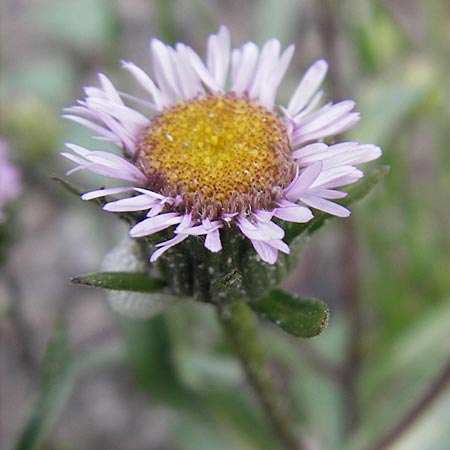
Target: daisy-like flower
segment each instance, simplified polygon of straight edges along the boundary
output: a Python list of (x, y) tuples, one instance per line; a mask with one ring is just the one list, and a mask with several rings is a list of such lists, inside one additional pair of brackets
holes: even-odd
[[(151, 40), (150, 49), (153, 65), (153, 78), (131, 62), (122, 63), (145, 92), (145, 97), (137, 98), (118, 91), (104, 74), (99, 75), (100, 87), (86, 87), (86, 98), (67, 110), (66, 117), (93, 130), (100, 139), (112, 142), (120, 148), (123, 156), (103, 151), (90, 150), (73, 144), (66, 144), (72, 153), (62, 153), (77, 164), (73, 171), (84, 169), (108, 177), (127, 181), (130, 186), (95, 190), (81, 196), (86, 200), (102, 197), (111, 199), (102, 208), (114, 212), (144, 211), (147, 216), (130, 228), (130, 236), (138, 238), (173, 228), (173, 238), (157, 244), (151, 262), (173, 247), (191, 236), (204, 236), (204, 246), (214, 253), (222, 250), (221, 235), (230, 227), (237, 227), (251, 242), (259, 256), (267, 263), (275, 264), (279, 251), (289, 254), (289, 246), (283, 241), (284, 231), (273, 219), (303, 223), (313, 219), (311, 207), (343, 218), (351, 214), (347, 209), (332, 201), (347, 195), (336, 188), (353, 183), (364, 175), (355, 165), (378, 158), (382, 152), (377, 146), (352, 142), (330, 145), (320, 142), (323, 138), (345, 131), (358, 121), (359, 114), (353, 111), (355, 103), (349, 100), (320, 106), (322, 95), (320, 87), (327, 71), (327, 62), (318, 60), (306, 71), (286, 107), (275, 105), (276, 94), (294, 53), (293, 44), (282, 52), (279, 40), (271, 39), (260, 49), (252, 41), (231, 50), (229, 32), (223, 25), (217, 33), (208, 38), (206, 64), (192, 48), (178, 42), (173, 48), (156, 39)], [(129, 106), (130, 101), (139, 105), (139, 109)], [(121, 199), (110, 198), (120, 194)]]
[(20, 177), (17, 168), (7, 160), (7, 145), (5, 141), (0, 138), (0, 223), (5, 220), (5, 215), (3, 209), (5, 204), (17, 196), (21, 189)]

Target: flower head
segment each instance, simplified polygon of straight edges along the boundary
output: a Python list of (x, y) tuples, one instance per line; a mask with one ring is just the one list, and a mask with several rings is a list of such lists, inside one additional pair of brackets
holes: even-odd
[[(113, 142), (121, 149), (122, 155), (88, 149), (72, 144), (66, 144), (73, 153), (62, 153), (77, 164), (73, 171), (84, 169), (107, 177), (128, 181), (130, 186), (96, 190), (82, 195), (87, 200), (102, 197), (110, 199), (104, 206), (105, 210), (116, 212), (144, 211), (146, 216), (129, 230), (132, 237), (147, 236), (173, 227), (173, 238), (157, 244), (151, 260), (155, 260), (167, 250), (191, 236), (205, 235), (204, 246), (214, 253), (222, 249), (221, 233), (236, 226), (251, 242), (261, 259), (272, 264), (276, 262), (279, 251), (289, 254), (289, 246), (283, 241), (284, 231), (273, 219), (303, 223), (313, 219), (311, 207), (343, 218), (351, 212), (332, 201), (347, 195), (336, 188), (353, 183), (364, 175), (355, 165), (378, 158), (382, 152), (377, 146), (350, 142), (328, 145), (319, 140), (343, 132), (358, 121), (359, 114), (353, 111), (354, 102), (349, 100), (319, 106), (323, 94), (319, 89), (327, 70), (327, 63), (321, 59), (310, 67), (297, 86), (287, 106), (275, 105), (276, 94), (294, 53), (293, 45), (282, 51), (279, 40), (271, 39), (260, 50), (252, 41), (231, 50), (228, 30), (222, 26), (218, 33), (208, 37), (206, 64), (192, 48), (180, 43), (173, 48), (154, 38), (150, 44), (154, 73), (153, 78), (131, 62), (122, 63), (146, 93), (145, 98), (137, 98), (117, 91), (107, 77), (100, 73), (100, 87), (86, 87), (86, 98), (67, 110), (67, 117), (93, 130), (101, 139)], [(131, 100), (142, 106), (139, 110), (126, 104)], [(110, 198), (120, 194), (121, 199)]]
[(18, 195), (21, 189), (19, 173), (16, 167), (7, 160), (7, 145), (5, 141), (0, 138), (0, 223), (5, 219), (5, 217), (3, 209), (6, 203)]

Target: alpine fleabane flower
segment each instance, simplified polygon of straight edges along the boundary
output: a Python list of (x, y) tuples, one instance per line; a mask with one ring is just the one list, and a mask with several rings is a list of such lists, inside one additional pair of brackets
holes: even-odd
[[(171, 247), (192, 236), (204, 236), (204, 247), (215, 253), (222, 249), (221, 235), (230, 227), (236, 227), (250, 240), (259, 256), (268, 263), (275, 264), (279, 251), (289, 254), (289, 246), (283, 241), (284, 231), (273, 219), (303, 223), (313, 219), (311, 207), (343, 218), (351, 212), (332, 201), (347, 195), (336, 188), (353, 183), (364, 175), (355, 165), (378, 158), (382, 152), (377, 146), (350, 142), (328, 145), (319, 140), (349, 129), (360, 118), (351, 100), (319, 106), (323, 92), (319, 90), (327, 70), (327, 62), (318, 60), (306, 71), (286, 107), (275, 105), (276, 94), (294, 53), (293, 44), (282, 52), (279, 40), (271, 39), (260, 49), (252, 41), (231, 50), (229, 32), (223, 25), (217, 33), (208, 38), (206, 64), (192, 48), (178, 42), (173, 48), (154, 38), (150, 45), (154, 73), (152, 77), (131, 62), (122, 63), (146, 93), (144, 98), (136, 98), (118, 91), (104, 74), (99, 74), (100, 86), (85, 88), (86, 98), (67, 110), (67, 117), (93, 130), (101, 139), (113, 142), (122, 151), (122, 155), (88, 149), (72, 144), (66, 145), (74, 153), (62, 153), (77, 164), (73, 170), (86, 169), (101, 175), (129, 182), (129, 186), (95, 190), (81, 196), (86, 200), (106, 196), (105, 210), (115, 212), (143, 211), (146, 216), (130, 229), (130, 235), (137, 238), (150, 235), (172, 227), (173, 237), (156, 245), (151, 261), (155, 260)], [(129, 106), (130, 100), (143, 107), (139, 109)]]

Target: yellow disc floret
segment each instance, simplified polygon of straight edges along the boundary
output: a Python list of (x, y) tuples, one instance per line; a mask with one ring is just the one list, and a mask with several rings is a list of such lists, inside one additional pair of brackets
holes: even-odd
[(177, 103), (154, 118), (143, 134), (139, 143), (136, 163), (148, 175), (149, 187), (169, 196), (179, 196), (184, 210), (193, 209), (205, 217), (215, 218), (223, 212), (231, 213), (270, 207), (280, 195), (281, 190), (292, 179), (293, 163), (289, 153), (289, 146), (286, 128), (278, 116), (245, 97), (237, 97), (232, 94), (201, 97)]

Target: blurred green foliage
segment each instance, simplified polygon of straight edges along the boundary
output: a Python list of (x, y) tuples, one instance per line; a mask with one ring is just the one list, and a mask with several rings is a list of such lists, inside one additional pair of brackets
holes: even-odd
[[(145, 25), (145, 39), (156, 33), (170, 43), (189, 34), (201, 43), (212, 25), (227, 20), (232, 31), (246, 39), (264, 40), (274, 34), (285, 43), (297, 42), (296, 64), (305, 65), (320, 55), (320, 20), (324, 7), (334, 3), (340, 42), (345, 49), (339, 60), (363, 117), (347, 138), (376, 143), (383, 147), (383, 163), (390, 166), (390, 173), (367, 199), (353, 207), (353, 220), (356, 227), (361, 278), (358, 283), (364, 319), (361, 341), (363, 356), (356, 384), (361, 423), (350, 435), (345, 433), (341, 379), (330, 368), (343, 366), (351, 323), (340, 301), (333, 302), (328, 330), (306, 346), (268, 325), (264, 330), (263, 342), (293, 404), (293, 415), (320, 448), (362, 450), (401, 416), (448, 359), (448, 325), (450, 318), (450, 219), (448, 207), (450, 189), (448, 44), (448, 5), (438, 0), (414, 3), (349, 0), (341, 3), (285, 0), (256, 2), (240, 5), (248, 15), (243, 26), (237, 2), (231, 2), (237, 10), (233, 12), (221, 1), (216, 12), (212, 6), (193, 1), (184, 17), (181, 0), (150, 2), (148, 17), (138, 18), (125, 2), (67, 0), (32, 6), (22, 17), (25, 43), (19, 47), (5, 37), (1, 48), (0, 131), (16, 151), (14, 157), (34, 181), (35, 166), (41, 164), (51, 173), (63, 171), (57, 153), (64, 140), (87, 142), (86, 131), (77, 126), (63, 125), (58, 118), (63, 106), (72, 104), (81, 94), (81, 85), (91, 83), (98, 69), (114, 74), (126, 49), (135, 49), (135, 29)], [(272, 450), (278, 447), (249, 393), (243, 389), (243, 374), (223, 341), (212, 311), (204, 305), (182, 305), (162, 316), (142, 321), (122, 320), (125, 348), (122, 362), (136, 374), (136, 388), (148, 394), (152, 402), (163, 402), (179, 412), (179, 419), (168, 444), (176, 450)], [(69, 399), (70, 389), (75, 381), (75, 356), (70, 352), (63, 329), (59, 324), (45, 356), (43, 381), (37, 388), (37, 399), (16, 448), (33, 450), (52, 438), (51, 427)], [(444, 450), (450, 439), (448, 428), (448, 402), (440, 401), (394, 446), (395, 450)], [(336, 224), (319, 231), (324, 237), (340, 231)], [(308, 356), (310, 350), (329, 363), (324, 366)], [(33, 49), (33, 39), (45, 44)], [(101, 355), (94, 354), (93, 360), (103, 361)], [(12, 28), (4, 21), (6, 32)]]
[(48, 344), (44, 358), (40, 383), (38, 389), (38, 394), (26, 425), (15, 448), (17, 450), (32, 450), (41, 448), (51, 428), (59, 416), (72, 391), (75, 379), (75, 360), (69, 348), (68, 340), (63, 321), (60, 318), (55, 325), (52, 337)]

